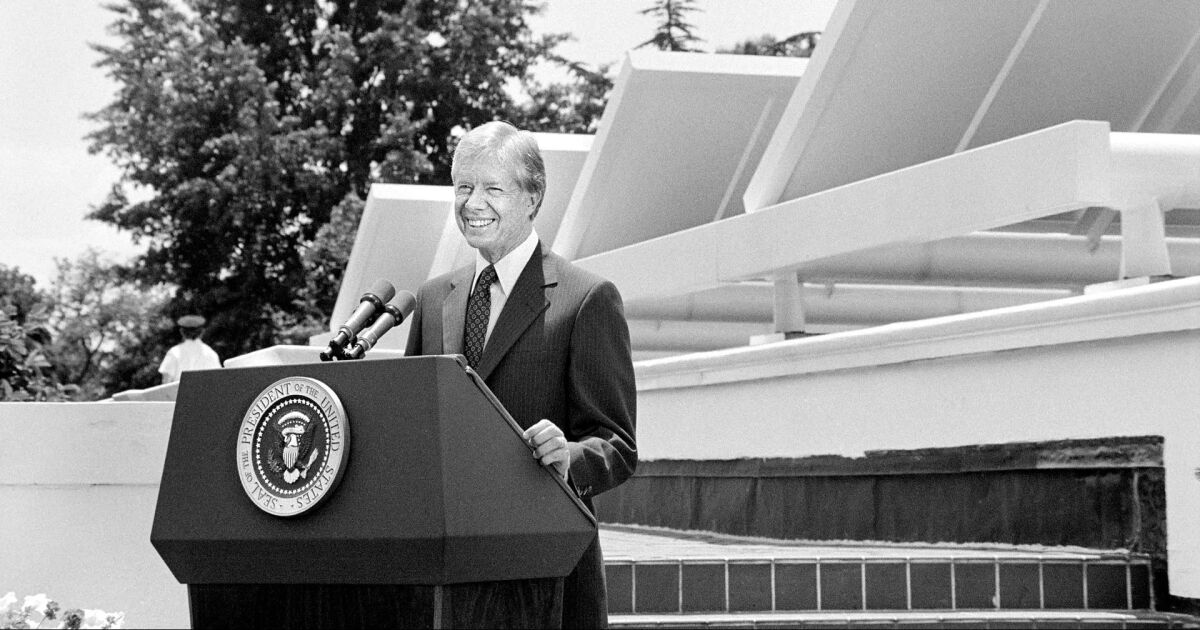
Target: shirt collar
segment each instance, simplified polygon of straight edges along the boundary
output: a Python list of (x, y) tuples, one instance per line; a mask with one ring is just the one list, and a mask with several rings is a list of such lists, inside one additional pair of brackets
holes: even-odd
[(499, 282), (505, 295), (510, 295), (520, 275), (530, 260), (540, 241), (535, 229), (531, 231), (530, 235), (519, 245), (495, 263), (489, 263), (478, 250), (476, 250), (475, 261), (475, 272), (470, 286), (474, 286), (483, 270), (490, 264), (494, 266)]

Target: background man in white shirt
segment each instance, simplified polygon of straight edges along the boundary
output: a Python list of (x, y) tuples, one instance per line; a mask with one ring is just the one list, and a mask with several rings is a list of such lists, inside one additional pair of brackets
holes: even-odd
[(172, 347), (163, 359), (158, 370), (162, 377), (162, 383), (178, 382), (183, 371), (191, 370), (220, 368), (221, 363), (217, 353), (200, 339), (206, 320), (200, 315), (185, 315), (176, 321), (183, 338), (182, 342)]

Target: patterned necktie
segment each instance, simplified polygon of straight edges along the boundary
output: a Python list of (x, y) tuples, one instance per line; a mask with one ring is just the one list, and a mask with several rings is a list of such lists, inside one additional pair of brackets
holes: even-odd
[(492, 284), (497, 281), (497, 275), (493, 266), (489, 264), (481, 273), (475, 286), (469, 297), (466, 310), (464, 337), (465, 355), (469, 365), (473, 368), (477, 367), (484, 349), (490, 313), (491, 303), (490, 289)]

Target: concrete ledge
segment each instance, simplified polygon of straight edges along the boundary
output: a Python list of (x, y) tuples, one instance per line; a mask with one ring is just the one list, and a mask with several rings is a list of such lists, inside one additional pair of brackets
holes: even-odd
[(3, 403), (0, 409), (0, 478), (0, 485), (159, 485), (174, 408), (174, 402), (96, 402), (92, 403)]
[(691, 477), (748, 478), (858, 476), (933, 474), (957, 474), (973, 472), (1024, 471), (1059, 469), (1089, 470), (1094, 469), (1163, 468), (1162, 441), (1161, 436), (1129, 436), (1110, 438), (972, 445), (959, 447), (868, 451), (861, 457), (822, 455), (799, 458), (753, 458), (718, 460), (640, 460), (635, 477)]
[(639, 391), (698, 386), (805, 374), (955, 356), (1185, 330), (1200, 330), (1200, 276), (1122, 290), (965, 314), (907, 322), (767, 344), (644, 361), (634, 364)]
[(1200, 620), (1193, 616), (1155, 612), (1119, 612), (1092, 610), (1030, 611), (1021, 610), (1001, 611), (942, 611), (899, 611), (734, 613), (648, 614), (617, 614), (610, 616), (610, 627), (621, 630), (686, 628), (787, 628), (791, 629), (866, 628), (1015, 628), (1200, 628)]
[(110, 400), (117, 402), (173, 402), (177, 395), (179, 382), (171, 382), (143, 389), (133, 389), (115, 393)]

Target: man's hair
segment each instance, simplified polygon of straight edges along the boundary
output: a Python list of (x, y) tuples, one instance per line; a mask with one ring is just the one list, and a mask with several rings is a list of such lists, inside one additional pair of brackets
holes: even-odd
[(536, 195), (534, 217), (540, 209), (546, 191), (546, 175), (544, 162), (535, 137), (532, 133), (518, 129), (511, 124), (503, 121), (492, 121), (474, 128), (462, 137), (454, 151), (452, 162), (452, 177), (457, 174), (461, 163), (484, 156), (493, 157), (516, 172), (517, 184), (525, 191)]
[(184, 339), (198, 339), (203, 332), (203, 327), (183, 327), (179, 329), (181, 334)]

